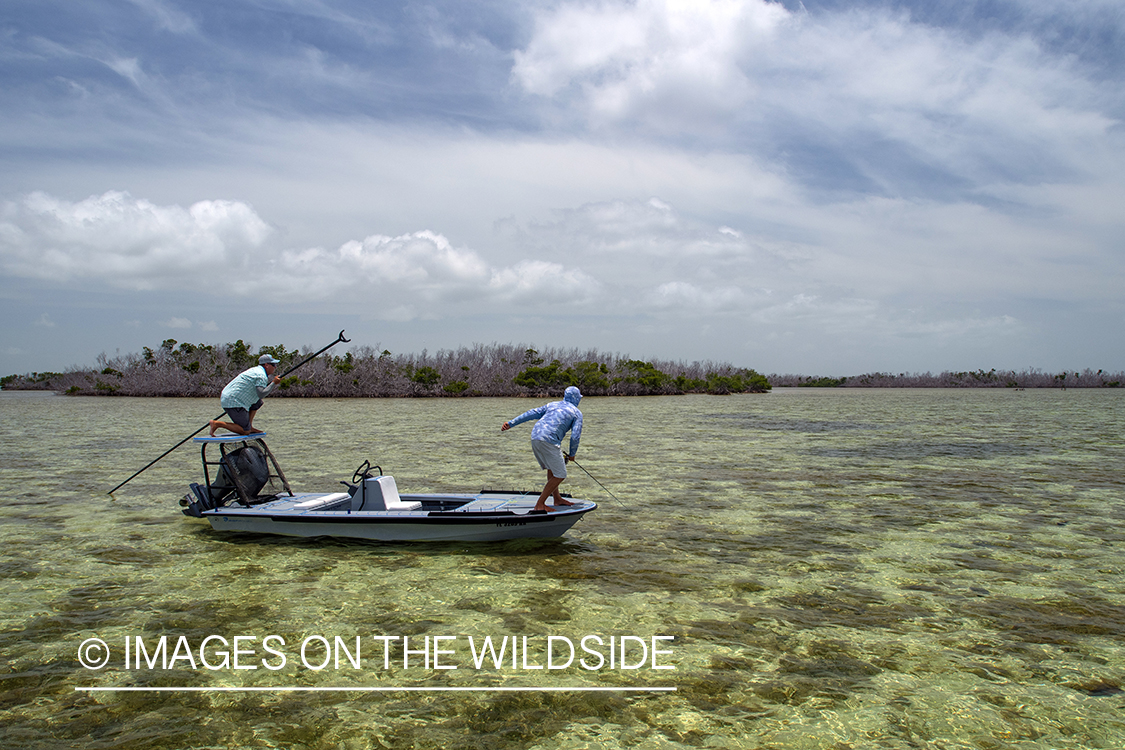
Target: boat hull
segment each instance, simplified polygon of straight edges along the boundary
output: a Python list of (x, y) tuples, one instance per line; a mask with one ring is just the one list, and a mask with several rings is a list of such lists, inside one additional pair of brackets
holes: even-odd
[[(223, 507), (201, 513), (216, 531), (272, 534), (301, 537), (340, 537), (381, 541), (484, 542), (531, 538), (553, 538), (562, 536), (587, 513), (597, 508), (596, 502), (580, 501), (546, 514), (530, 513), (537, 496), (512, 493), (482, 493), (474, 496), (426, 495), (403, 495), (403, 501), (421, 503), (418, 510), (374, 511), (352, 511), (342, 508), (314, 508), (318, 495), (301, 495), (250, 507)], [(444, 509), (456, 503), (463, 503), (452, 509)]]

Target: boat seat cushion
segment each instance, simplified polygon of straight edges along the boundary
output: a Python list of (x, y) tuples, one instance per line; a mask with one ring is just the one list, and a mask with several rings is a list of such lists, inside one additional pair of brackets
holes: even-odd
[(334, 504), (350, 498), (349, 494), (345, 492), (338, 492), (322, 496), (313, 498), (296, 504), (292, 507), (306, 510)]
[(406, 502), (400, 499), (395, 480), (392, 476), (383, 475), (376, 477), (370, 477), (365, 480), (364, 489), (364, 497), (363, 510), (415, 510), (421, 507), (421, 502)]

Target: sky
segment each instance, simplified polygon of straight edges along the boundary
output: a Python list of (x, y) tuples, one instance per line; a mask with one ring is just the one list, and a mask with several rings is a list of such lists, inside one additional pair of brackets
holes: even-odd
[(176, 341), (321, 348), (343, 329), (355, 345), (415, 353), (490, 343), (588, 349), (646, 359), (723, 362), (764, 372), (818, 375), (988, 369), (1125, 370), (1125, 5), (1118, 0), (691, 0), (441, 0), (387, 3), (350, 0), (4, 0), (0, 16), (0, 374), (58, 371)]

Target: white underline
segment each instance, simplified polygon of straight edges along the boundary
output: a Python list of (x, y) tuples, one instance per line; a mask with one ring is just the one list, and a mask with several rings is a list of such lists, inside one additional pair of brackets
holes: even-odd
[(108, 687), (78, 686), (73, 690), (88, 692), (675, 692), (678, 688), (665, 686), (653, 687), (222, 687), (193, 687), (189, 686), (175, 687)]

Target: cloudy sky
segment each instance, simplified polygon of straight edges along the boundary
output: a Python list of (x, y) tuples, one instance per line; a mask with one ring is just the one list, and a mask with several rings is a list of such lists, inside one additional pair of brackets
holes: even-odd
[(4, 0), (0, 19), (0, 374), (55, 370), (176, 340), (322, 347), (344, 328), (353, 342), (406, 353), (490, 342), (589, 348), (646, 358), (725, 361), (766, 372), (820, 374), (990, 368), (1125, 369), (1125, 5), (1119, 0), (550, 0), (399, 0)]

